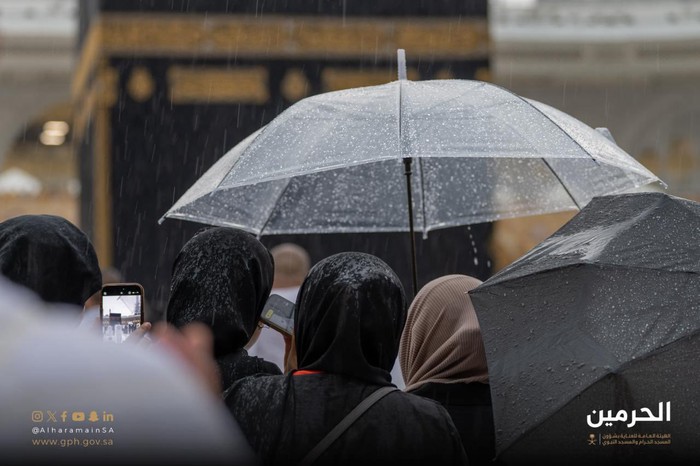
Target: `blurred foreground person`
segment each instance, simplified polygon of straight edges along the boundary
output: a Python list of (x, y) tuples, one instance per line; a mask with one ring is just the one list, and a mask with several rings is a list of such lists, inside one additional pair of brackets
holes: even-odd
[(222, 388), (226, 389), (239, 378), (259, 373), (281, 374), (280, 368), (259, 358), (249, 356), (244, 348), (253, 334), (264, 306), (269, 296), (273, 279), (273, 260), (268, 250), (252, 234), (231, 228), (215, 227), (199, 232), (185, 244), (175, 260), (171, 284), (171, 293), (167, 309), (167, 321), (179, 328), (193, 322), (202, 322), (211, 328), (214, 338), (214, 355), (220, 368)]
[[(313, 267), (300, 289), (295, 312), (295, 344), (300, 369), (283, 376), (253, 376), (238, 381), (227, 394), (226, 401), (248, 439), (265, 464), (416, 464), (468, 464), (458, 435), (448, 413), (436, 402), (404, 393), (391, 384), (390, 371), (397, 355), (399, 341), (406, 314), (406, 301), (401, 283), (389, 266), (376, 257), (361, 253), (341, 253), (326, 258)], [(385, 395), (358, 416), (338, 438), (325, 447), (318, 447), (319, 443), (362, 402), (376, 393)]]
[(478, 320), (468, 292), (481, 284), (480, 280), (463, 275), (448, 275), (434, 280), (424, 286), (416, 296), (409, 310), (407, 321), (401, 340), (399, 357), (407, 392), (438, 401), (448, 410), (459, 433), (470, 464), (483, 465), (490, 463), (495, 454), (494, 426), (486, 356)]
[[(175, 465), (196, 464), (253, 464), (255, 458), (238, 427), (214, 393), (210, 374), (215, 365), (209, 348), (208, 360), (202, 345), (207, 339), (201, 328), (181, 335), (173, 328), (160, 330), (161, 339), (146, 349), (131, 345), (106, 345), (99, 336), (77, 330), (72, 319), (39, 300), (31, 293), (0, 276), (0, 432), (0, 448), (3, 465), (28, 464), (52, 465), (161, 464)], [(195, 341), (187, 337), (195, 333)]]
[[(299, 289), (305, 278), (310, 268), (310, 259), (306, 250), (297, 244), (291, 243), (282, 243), (270, 249), (274, 262), (274, 277), (272, 293), (277, 294), (290, 301), (295, 303)], [(248, 352), (252, 356), (256, 356), (276, 364), (279, 368), (284, 368), (285, 344), (283, 335), (273, 328), (260, 324), (250, 342)]]
[(95, 251), (87, 236), (78, 228), (66, 219), (51, 215), (23, 215), (6, 220), (0, 224), (0, 273), (14, 282), (26, 287), (38, 294), (45, 302), (77, 305), (70, 308), (79, 314), (89, 297), (100, 290), (102, 283), (102, 277)]

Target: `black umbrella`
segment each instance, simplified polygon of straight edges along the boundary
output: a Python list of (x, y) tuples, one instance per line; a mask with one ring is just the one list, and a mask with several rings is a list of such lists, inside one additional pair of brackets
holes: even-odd
[(509, 464), (533, 461), (540, 462), (590, 464), (700, 464), (700, 337), (700, 203), (657, 193), (641, 193), (596, 197), (568, 223), (533, 250), (470, 293), (481, 325), (489, 366), (498, 456)]

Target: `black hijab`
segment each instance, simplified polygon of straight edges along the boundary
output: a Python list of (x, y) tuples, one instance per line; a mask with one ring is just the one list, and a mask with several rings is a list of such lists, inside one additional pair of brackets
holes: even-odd
[(102, 279), (97, 257), (93, 247), (87, 236), (78, 228), (66, 219), (50, 215), (25, 215), (12, 218), (0, 223), (0, 273), (13, 281), (34, 291), (46, 302), (65, 303), (83, 306), (86, 300), (101, 288)]
[(195, 320), (208, 324), (214, 333), (214, 352), (217, 359), (243, 348), (254, 332), (257, 322), (271, 291), (274, 269), (272, 255), (253, 235), (243, 231), (229, 228), (215, 227), (198, 232), (182, 249), (174, 262), (171, 284), (171, 294), (167, 310), (167, 320), (179, 328)]
[[(377, 257), (359, 253), (341, 253), (319, 262), (309, 273), (300, 290), (296, 310), (296, 346), (300, 369), (317, 369), (320, 373), (298, 371), (282, 376), (257, 375), (240, 379), (225, 393), (225, 401), (244, 433), (264, 464), (284, 465), (297, 464), (355, 407), (381, 386), (390, 384), (390, 370), (395, 362), (406, 313), (406, 302), (402, 286), (393, 271)], [(458, 435), (447, 412), (436, 402), (395, 390), (369, 409), (329, 446), (315, 464), (326, 465), (382, 464), (406, 466), (416, 464), (465, 465), (467, 461)]]
[(319, 370), (349, 376), (366, 382), (385, 385), (391, 382), (390, 372), (396, 360), (400, 338), (406, 317), (407, 303), (401, 282), (391, 268), (377, 257), (362, 253), (350, 252), (337, 254), (324, 259), (312, 268), (300, 289), (296, 304), (295, 321), (295, 331), (298, 365), (300, 369)]

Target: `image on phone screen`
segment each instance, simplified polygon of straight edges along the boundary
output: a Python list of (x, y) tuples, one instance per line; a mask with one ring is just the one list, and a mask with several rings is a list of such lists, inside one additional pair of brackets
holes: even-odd
[(139, 328), (143, 321), (143, 290), (141, 286), (137, 284), (115, 284), (111, 285), (105, 285), (102, 289), (102, 295), (101, 318), (103, 340), (108, 342), (121, 343), (134, 331)]

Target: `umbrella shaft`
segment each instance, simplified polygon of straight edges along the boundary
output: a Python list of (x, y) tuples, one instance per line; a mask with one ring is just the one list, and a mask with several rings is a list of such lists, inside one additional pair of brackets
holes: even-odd
[(411, 177), (412, 173), (411, 169), (412, 163), (412, 158), (408, 157), (403, 159), (405, 170), (407, 193), (409, 224), (410, 243), (411, 247), (412, 283), (413, 297), (415, 297), (417, 290), (417, 270), (416, 251), (414, 230), (413, 217), (413, 205), (412, 198)]

